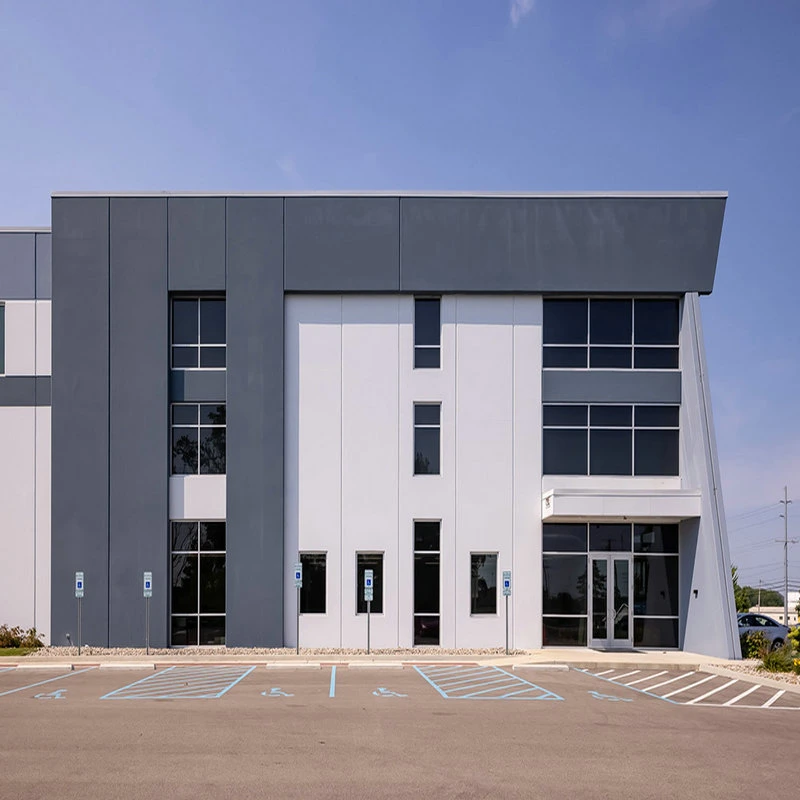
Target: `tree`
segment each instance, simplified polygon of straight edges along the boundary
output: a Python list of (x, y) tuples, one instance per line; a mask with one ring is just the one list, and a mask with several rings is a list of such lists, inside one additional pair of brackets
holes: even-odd
[(747, 611), (750, 607), (748, 587), (741, 587), (738, 582), (738, 568), (733, 564), (731, 568), (734, 596), (737, 612), (742, 612)]

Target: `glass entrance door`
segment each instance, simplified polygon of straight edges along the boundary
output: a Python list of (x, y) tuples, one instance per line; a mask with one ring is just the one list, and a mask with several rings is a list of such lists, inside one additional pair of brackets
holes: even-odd
[(630, 610), (631, 598), (631, 555), (590, 555), (590, 629), (589, 646), (594, 647), (632, 647), (631, 614)]

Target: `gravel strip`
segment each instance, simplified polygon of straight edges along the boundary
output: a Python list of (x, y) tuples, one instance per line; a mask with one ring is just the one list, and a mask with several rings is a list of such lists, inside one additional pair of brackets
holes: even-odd
[[(150, 648), (149, 656), (193, 657), (204, 656), (296, 656), (296, 648), (187, 647), (186, 648)], [(411, 656), (428, 655), (462, 655), (466, 656), (487, 655), (505, 655), (505, 648), (465, 649), (444, 649), (436, 647), (420, 647), (411, 649), (371, 649), (369, 655), (407, 655)], [(146, 656), (146, 648), (106, 648), (86, 645), (81, 647), (81, 656)], [(300, 656), (342, 656), (367, 655), (366, 649), (308, 648), (300, 647)], [(26, 658), (77, 656), (77, 647), (45, 647), (30, 653)], [(510, 650), (508, 655), (526, 655), (526, 650)]]
[(792, 673), (770, 672), (758, 668), (760, 662), (749, 660), (730, 665), (726, 665), (726, 669), (731, 671), (743, 673), (756, 679), (768, 677), (768, 678), (794, 685), (800, 685), (800, 675)]

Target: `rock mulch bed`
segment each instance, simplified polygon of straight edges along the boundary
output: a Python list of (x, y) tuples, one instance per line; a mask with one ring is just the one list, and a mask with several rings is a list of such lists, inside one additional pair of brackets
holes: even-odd
[[(151, 648), (149, 655), (181, 657), (214, 656), (218, 655), (233, 656), (291, 656), (297, 654), (294, 648), (185, 647), (187, 648)], [(444, 649), (436, 647), (418, 647), (411, 649), (371, 649), (370, 655), (414, 656), (427, 655), (457, 656), (496, 655), (505, 655), (505, 650), (501, 648), (471, 649)], [(146, 656), (145, 648), (108, 648), (86, 645), (81, 648), (81, 656)], [(368, 655), (364, 649), (304, 648), (300, 647), (300, 656), (355, 656)], [(56, 657), (77, 656), (77, 647), (44, 647), (33, 652), (26, 657)], [(525, 650), (511, 650), (509, 655), (525, 655)]]

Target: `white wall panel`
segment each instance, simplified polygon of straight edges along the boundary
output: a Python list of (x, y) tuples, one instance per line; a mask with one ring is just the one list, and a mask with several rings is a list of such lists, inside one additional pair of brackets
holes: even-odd
[(0, 412), (0, 561), (3, 571), (3, 578), (0, 582), (0, 624), (29, 628), (35, 625), (35, 558), (36, 552), (35, 529), (35, 464), (36, 442), (35, 424), (36, 408), (1, 407)]
[(5, 301), (5, 374), (16, 376), (34, 376), (36, 372), (36, 301)]
[(36, 301), (36, 375), (46, 376), (51, 374), (51, 345), (52, 341), (51, 306), (51, 301)]
[(35, 411), (36, 427), (35, 438), (36, 460), (35, 468), (36, 484), (35, 517), (35, 627), (43, 636), (46, 644), (52, 644), (51, 617), (51, 407), (37, 407)]
[(169, 520), (226, 520), (226, 475), (182, 475), (169, 477)]

